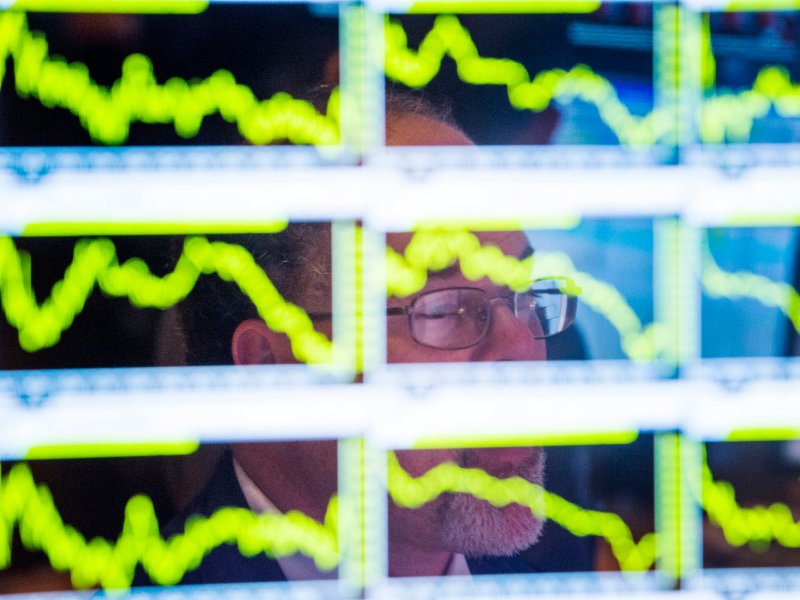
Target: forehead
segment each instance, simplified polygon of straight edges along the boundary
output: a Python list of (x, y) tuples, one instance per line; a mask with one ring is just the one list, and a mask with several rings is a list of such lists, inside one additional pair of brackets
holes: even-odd
[[(474, 232), (480, 241), (481, 245), (492, 245), (501, 249), (505, 255), (516, 257), (523, 257), (530, 254), (531, 248), (527, 237), (522, 231), (516, 230), (511, 231)], [(401, 254), (405, 251), (414, 234), (409, 232), (391, 233), (387, 234), (387, 245), (397, 252)]]
[[(527, 237), (521, 230), (511, 231), (474, 232), (482, 246), (489, 245), (498, 247), (505, 255), (517, 258), (523, 258), (528, 256), (533, 252)], [(425, 286), (420, 292), (429, 291), (445, 287), (485, 285), (490, 285), (488, 278), (478, 282), (468, 281), (462, 274), (458, 266), (454, 266), (437, 272), (430, 272)], [(388, 233), (387, 238), (387, 245), (397, 252), (402, 254), (413, 237), (413, 233)]]
[(471, 141), (460, 131), (454, 127), (433, 118), (422, 115), (405, 114), (397, 115), (387, 114), (386, 131), (386, 146), (456, 146), (471, 145)]

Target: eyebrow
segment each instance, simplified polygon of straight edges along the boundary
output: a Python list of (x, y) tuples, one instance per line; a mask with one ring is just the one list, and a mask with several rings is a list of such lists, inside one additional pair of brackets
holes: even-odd
[(446, 278), (458, 274), (461, 270), (457, 264), (454, 264), (441, 270), (429, 272), (428, 277)]

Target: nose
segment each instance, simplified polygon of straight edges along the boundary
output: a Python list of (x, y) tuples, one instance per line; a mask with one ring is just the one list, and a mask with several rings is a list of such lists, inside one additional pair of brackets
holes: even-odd
[(544, 340), (534, 338), (534, 334), (526, 323), (515, 316), (512, 310), (504, 299), (498, 298), (492, 301), (490, 305), (491, 312), (489, 329), (485, 338), (474, 348), (473, 361), (506, 361), (529, 360), (546, 360), (546, 348)]

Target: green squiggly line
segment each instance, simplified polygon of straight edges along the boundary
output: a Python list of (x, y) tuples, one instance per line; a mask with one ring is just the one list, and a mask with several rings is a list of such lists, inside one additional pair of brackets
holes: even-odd
[[(690, 478), (690, 489), (693, 496), (698, 501), (707, 514), (710, 522), (720, 527), (727, 542), (732, 546), (739, 547), (749, 544), (755, 549), (763, 549), (764, 545), (774, 541), (787, 548), (800, 548), (800, 521), (796, 521), (789, 506), (778, 502), (765, 506), (742, 507), (737, 503), (735, 490), (729, 482), (715, 480), (707, 460), (705, 447), (703, 447), (700, 478)], [(701, 491), (697, 489), (698, 482), (702, 487)]]
[[(0, 473), (0, 570), (11, 565), (11, 539), (14, 528), (18, 527), (23, 545), (30, 550), (42, 550), (57, 571), (70, 571), (73, 583), (78, 589), (98, 585), (108, 589), (129, 588), (137, 563), (141, 565), (156, 584), (172, 585), (180, 581), (185, 573), (197, 567), (213, 549), (223, 544), (236, 544), (242, 555), (251, 556), (264, 553), (274, 557), (288, 556), (299, 552), (313, 558), (318, 568), (327, 572), (337, 567), (340, 558), (337, 540), (338, 499), (332, 496), (322, 524), (297, 511), (280, 514), (255, 514), (243, 508), (223, 508), (208, 517), (194, 515), (187, 520), (183, 532), (166, 540), (161, 537), (151, 500), (145, 496), (134, 496), (126, 505), (122, 531), (115, 542), (99, 538), (86, 540), (81, 533), (64, 523), (47, 487), (35, 484), (29, 466), (18, 463), (5, 478)], [(514, 502), (529, 507), (536, 516), (553, 520), (576, 536), (598, 535), (610, 540), (624, 570), (643, 570), (652, 565), (655, 557), (655, 534), (648, 534), (637, 544), (632, 539), (630, 530), (618, 515), (586, 510), (519, 477), (497, 479), (478, 469), (469, 469), (445, 462), (419, 478), (412, 478), (399, 464), (394, 453), (389, 454), (388, 492), (398, 504), (412, 508), (418, 507), (446, 492), (470, 493), (499, 507)]]
[[(676, 115), (674, 107), (657, 108), (643, 116), (636, 116), (621, 102), (612, 83), (585, 65), (577, 65), (568, 70), (558, 69), (544, 70), (531, 77), (524, 65), (510, 59), (481, 57), (467, 29), (453, 16), (439, 16), (417, 50), (410, 49), (405, 31), (398, 22), (387, 19), (385, 29), (387, 51), (385, 69), (388, 78), (414, 88), (424, 87), (439, 73), (444, 56), (449, 56), (456, 64), (458, 75), (463, 82), (473, 85), (498, 85), (507, 87), (509, 103), (516, 109), (542, 112), (554, 101), (569, 102), (577, 98), (595, 106), (602, 121), (614, 132), (622, 145), (652, 145), (665, 140), (672, 132)], [(800, 117), (800, 84), (793, 83), (787, 68), (767, 65), (758, 72), (751, 89), (708, 97), (703, 101), (700, 134), (703, 142), (746, 141), (750, 136), (754, 120), (766, 116), (773, 106), (781, 117)], [(708, 44), (704, 49), (703, 74), (705, 89), (711, 89), (715, 77), (713, 57)]]
[(559, 252), (538, 252), (533, 256), (523, 259), (507, 256), (498, 248), (488, 244), (482, 246), (477, 236), (471, 232), (420, 231), (415, 233), (402, 256), (387, 247), (387, 295), (407, 296), (421, 290), (427, 282), (427, 272), (441, 270), (458, 262), (463, 275), (473, 282), (487, 276), (494, 284), (520, 291), (525, 290), (533, 279), (564, 276), (572, 279), (581, 290), (580, 300), (606, 318), (619, 333), (623, 352), (632, 359), (646, 361), (655, 359), (668, 341), (663, 324), (653, 323), (644, 326), (624, 297), (613, 285), (595, 279), (587, 273), (578, 271), (568, 256)]
[(537, 517), (551, 519), (575, 536), (600, 536), (608, 541), (614, 554), (623, 570), (647, 570), (654, 564), (656, 555), (656, 533), (647, 533), (636, 543), (626, 523), (616, 514), (585, 509), (520, 477), (501, 479), (493, 477), (480, 469), (462, 467), (451, 462), (441, 463), (416, 479), (403, 470), (394, 454), (390, 454), (388, 470), (391, 496), (399, 505), (414, 508), (429, 502), (444, 493), (466, 493), (487, 501), (498, 508), (515, 502), (528, 508)]
[(652, 145), (668, 135), (673, 127), (674, 110), (666, 108), (656, 109), (644, 117), (634, 116), (620, 100), (612, 84), (585, 65), (578, 65), (569, 70), (555, 69), (540, 72), (532, 79), (523, 64), (509, 59), (485, 58), (480, 55), (469, 33), (455, 16), (441, 16), (436, 19), (433, 27), (421, 43), (417, 52), (410, 49), (405, 31), (399, 23), (386, 19), (385, 35), (387, 47), (385, 69), (388, 78), (414, 88), (425, 87), (438, 73), (445, 55), (455, 60), (459, 77), (466, 83), (474, 85), (501, 85), (507, 87), (509, 102), (514, 108), (539, 112), (544, 110), (554, 101), (569, 102), (577, 98), (596, 106), (603, 121), (608, 125), (623, 144), (638, 145)]
[(16, 249), (11, 238), (0, 235), (0, 302), (10, 325), (18, 329), (20, 346), (30, 352), (56, 345), (63, 331), (70, 327), (76, 315), (80, 313), (95, 286), (112, 297), (126, 297), (137, 307), (167, 308), (176, 304), (189, 294), (201, 274), (214, 274), (226, 281), (234, 281), (245, 295), (251, 299), (261, 317), (271, 330), (287, 334), (291, 342), (292, 350), (298, 360), (309, 363), (329, 363), (332, 358), (332, 343), (321, 333), (317, 332), (305, 311), (283, 299), (266, 274), (247, 250), (240, 246), (223, 242), (212, 242), (200, 237), (188, 238), (173, 272), (162, 277), (154, 276), (142, 259), (130, 259), (120, 266), (112, 241), (104, 239), (80, 240), (75, 247), (73, 260), (61, 280), (54, 285), (48, 298), (39, 306), (30, 285), (28, 257)]
[(165, 540), (161, 536), (151, 499), (145, 496), (135, 496), (127, 502), (122, 532), (115, 542), (100, 538), (87, 539), (77, 530), (63, 522), (47, 487), (35, 484), (30, 469), (25, 464), (17, 464), (6, 477), (0, 476), (0, 569), (6, 568), (11, 562), (11, 537), (16, 524), (24, 547), (33, 550), (43, 550), (57, 571), (70, 571), (73, 585), (81, 589), (99, 585), (108, 589), (122, 589), (130, 587), (136, 566), (139, 562), (155, 583), (161, 585), (173, 585), (179, 582), (185, 573), (197, 567), (208, 553), (224, 544), (235, 544), (243, 556), (253, 556), (262, 553), (275, 557), (283, 557), (299, 552), (313, 557), (318, 568), (328, 572), (337, 566), (339, 559), (337, 535), (338, 502), (335, 496), (330, 500), (323, 524), (294, 510), (284, 514), (256, 514), (244, 508), (222, 508), (209, 517), (196, 515), (187, 520), (184, 532)]
[[(85, 65), (49, 56), (48, 41), (40, 34), (29, 30), (24, 12), (0, 11), (0, 84), (4, 76), (8, 56), (14, 64), (16, 90), (22, 98), (35, 97), (47, 108), (64, 108), (75, 114), (94, 140), (107, 144), (125, 143), (132, 123), (173, 124), (178, 134), (189, 139), (197, 135), (205, 117), (217, 113), (230, 123), (236, 123), (242, 136), (253, 144), (266, 144), (283, 139), (295, 144), (335, 145), (339, 143), (339, 94), (333, 92), (325, 116), (317, 112), (311, 104), (280, 92), (269, 99), (259, 101), (247, 86), (237, 83), (230, 71), (220, 69), (204, 80), (190, 81), (175, 77), (162, 84), (157, 84), (150, 59), (138, 53), (123, 61), (121, 77), (109, 89), (94, 83)], [(676, 115), (674, 107), (657, 108), (642, 116), (633, 115), (620, 99), (611, 83), (586, 65), (577, 65), (568, 70), (552, 69), (539, 72), (532, 79), (524, 65), (510, 59), (481, 57), (468, 31), (455, 16), (439, 16), (416, 52), (409, 48), (406, 34), (401, 24), (387, 19), (385, 27), (386, 48), (385, 69), (387, 78), (415, 88), (426, 86), (438, 73), (445, 55), (454, 59), (461, 80), (472, 85), (505, 85), (510, 103), (516, 109), (542, 112), (553, 102), (570, 102), (576, 98), (596, 106), (601, 120), (608, 125), (622, 144), (639, 146), (656, 144), (672, 134)], [(750, 136), (755, 119), (765, 117), (773, 107), (779, 116), (787, 118), (800, 116), (800, 84), (793, 83), (786, 67), (766, 66), (758, 73), (751, 88), (735, 93), (716, 93), (702, 101), (700, 135), (703, 142), (746, 141)], [(704, 52), (704, 89), (713, 90), (714, 64)]]
[[(47, 486), (35, 484), (28, 465), (18, 464), (5, 476), (0, 475), (0, 570), (10, 565), (12, 532), (17, 526), (24, 546), (31, 550), (43, 550), (56, 570), (70, 571), (75, 587), (128, 588), (139, 563), (158, 585), (176, 584), (186, 572), (197, 567), (211, 550), (223, 544), (235, 544), (244, 557), (265, 553), (276, 558), (300, 552), (313, 558), (319, 569), (329, 571), (337, 567), (340, 558), (337, 540), (338, 504), (336, 496), (331, 498), (322, 524), (297, 511), (257, 515), (246, 509), (222, 508), (209, 517), (195, 516), (188, 518), (183, 533), (164, 540), (160, 535), (151, 499), (137, 495), (127, 502), (122, 532), (115, 543), (98, 537), (87, 541), (78, 531), (63, 522)], [(466, 493), (500, 507), (513, 503), (529, 508), (537, 518), (552, 520), (576, 537), (595, 536), (605, 538), (624, 571), (648, 570), (657, 558), (657, 533), (647, 533), (636, 543), (628, 525), (615, 513), (587, 510), (520, 477), (496, 478), (479, 469), (462, 467), (451, 462), (441, 463), (415, 479), (402, 468), (394, 452), (388, 454), (388, 493), (399, 506), (418, 508), (445, 493)], [(776, 503), (768, 507), (740, 508), (730, 483), (714, 480), (705, 456), (702, 465), (702, 493), (693, 492), (713, 522), (721, 527), (728, 542), (735, 546), (775, 541), (786, 547), (800, 547), (800, 523), (795, 521), (787, 505)]]
[[(176, 305), (190, 293), (201, 274), (214, 274), (226, 281), (235, 281), (243, 293), (252, 300), (259, 314), (270, 329), (289, 335), (295, 357), (305, 363), (327, 363), (332, 357), (332, 343), (314, 328), (304, 309), (284, 300), (247, 250), (234, 244), (208, 241), (200, 237), (189, 238), (173, 271), (163, 277), (154, 276), (142, 259), (131, 259), (120, 265), (112, 242), (105, 239), (83, 239), (76, 244), (72, 262), (40, 306), (37, 302), (30, 284), (29, 257), (15, 248), (12, 238), (0, 235), (0, 304), (10, 325), (18, 329), (21, 348), (30, 352), (57, 345), (63, 331), (69, 328), (95, 287), (113, 297), (128, 298), (134, 306), (164, 309)], [(567, 276), (582, 289), (581, 300), (608, 320), (619, 333), (623, 351), (634, 360), (653, 360), (665, 345), (664, 327), (656, 322), (645, 326), (615, 287), (577, 270), (567, 255), (555, 252), (542, 252), (522, 260), (505, 254), (492, 244), (483, 245), (472, 232), (437, 232), (421, 231), (414, 234), (403, 256), (387, 248), (387, 295), (406, 296), (421, 290), (427, 282), (428, 271), (440, 270), (458, 262), (463, 275), (472, 282), (488, 276), (495, 284), (519, 291), (526, 289), (532, 279)]]
[(796, 331), (800, 332), (800, 295), (790, 284), (773, 281), (761, 275), (745, 271), (729, 272), (721, 269), (714, 259), (707, 245), (704, 251), (703, 265), (701, 279), (705, 293), (712, 298), (727, 298), (732, 299), (751, 298), (756, 300), (765, 306), (778, 308), (791, 322)]
[(35, 97), (47, 108), (63, 108), (73, 113), (94, 140), (107, 144), (121, 144), (126, 142), (132, 123), (159, 124), (174, 124), (175, 130), (181, 137), (190, 138), (198, 135), (204, 117), (217, 113), (225, 120), (236, 124), (243, 137), (254, 144), (267, 144), (280, 140), (287, 140), (294, 144), (337, 145), (339, 141), (339, 92), (332, 93), (326, 116), (321, 114), (308, 102), (296, 99), (285, 93), (277, 93), (270, 99), (258, 101), (249, 87), (238, 83), (229, 71), (220, 69), (204, 80), (190, 81), (174, 77), (162, 85), (157, 84), (150, 59), (140, 54), (132, 54), (123, 61), (121, 78), (108, 88), (95, 84), (84, 64), (51, 57), (47, 41), (41, 33), (29, 31), (25, 13), (0, 10), (0, 86), (4, 77), (7, 58), (11, 58), (14, 65), (16, 91), (22, 98)]
[(768, 543), (773, 540), (784, 547), (795, 548), (800, 547), (800, 523), (796, 522), (789, 507), (781, 503), (774, 503), (769, 506), (759, 506), (744, 508), (737, 504), (733, 486), (727, 482), (715, 482), (708, 465), (705, 461), (702, 468), (702, 504), (708, 515), (711, 522), (721, 527), (726, 541), (733, 546), (739, 547), (748, 544)]

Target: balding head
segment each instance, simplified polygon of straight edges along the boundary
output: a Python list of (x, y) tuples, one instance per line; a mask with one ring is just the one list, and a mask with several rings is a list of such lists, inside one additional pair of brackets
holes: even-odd
[(462, 132), (454, 126), (433, 117), (422, 114), (407, 113), (395, 114), (388, 113), (386, 119), (386, 146), (457, 146), (472, 145), (472, 141)]

